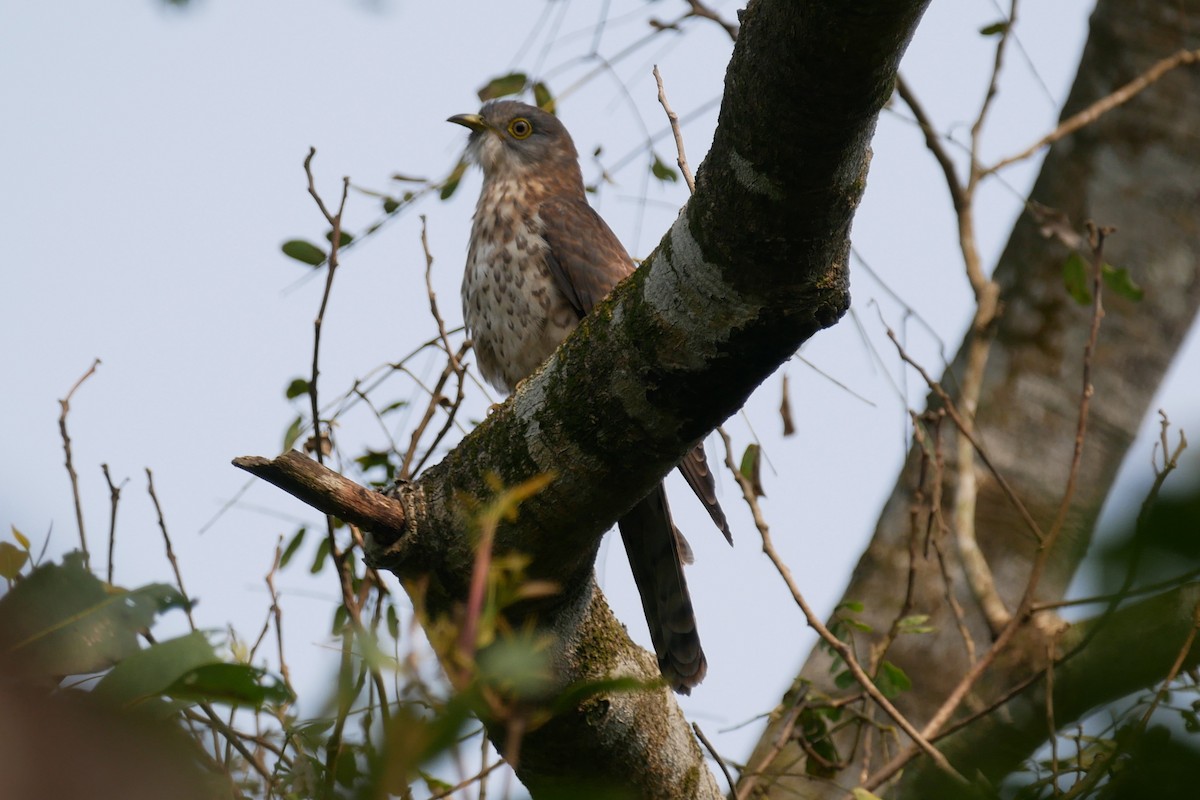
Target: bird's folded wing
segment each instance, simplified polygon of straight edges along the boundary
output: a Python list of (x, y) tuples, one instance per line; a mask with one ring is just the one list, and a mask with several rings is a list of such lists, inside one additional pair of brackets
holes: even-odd
[(620, 281), (633, 272), (634, 266), (619, 240), (599, 215), (583, 199), (555, 198), (543, 202), (538, 209), (542, 234), (549, 248), (547, 261), (557, 284), (581, 318), (591, 311)]

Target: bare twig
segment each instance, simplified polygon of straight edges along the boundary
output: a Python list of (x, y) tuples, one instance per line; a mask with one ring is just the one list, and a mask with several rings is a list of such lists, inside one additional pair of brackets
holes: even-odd
[[(396, 474), (406, 479), (420, 470), (452, 427), (465, 396), (465, 367), (463, 360), (471, 345), (469, 341), (462, 344), (456, 353), (450, 342), (446, 327), (438, 305), (432, 281), (432, 268), (434, 260), (429, 248), (426, 230), (426, 218), (422, 215), (421, 241), (426, 264), (425, 279), (431, 314), (437, 327), (442, 348), (446, 355), (447, 362), (434, 388), (429, 391), (429, 397), (423, 417), (412, 432), (409, 447)], [(447, 411), (447, 418), (419, 460), (413, 465), (419, 444), (439, 407)], [(452, 376), (456, 378), (456, 394), (452, 401), (441, 393)]]
[(430, 796), (429, 800), (441, 800), (457, 793), (475, 783), (479, 782), (482, 786), (485, 778), (497, 769), (508, 764), (505, 760), (501, 759), (489, 765), (487, 765), (476, 774), (463, 780), (459, 783)]
[(1082, 370), (1082, 388), (1077, 419), (1077, 425), (1072, 460), (1068, 474), (1067, 484), (1055, 518), (1046, 541), (1042, 543), (1043, 550), (1049, 550), (1065, 522), (1074, 494), (1080, 471), (1089, 415), (1090, 403), (1094, 390), (1091, 380), (1092, 363), (1101, 321), (1104, 316), (1102, 297), (1103, 250), (1105, 238), (1116, 229), (1109, 227), (1100, 228), (1089, 220), (1088, 226), (1093, 258), (1092, 290), (1093, 294), (1093, 306), (1089, 335), (1085, 345)]
[(658, 88), (658, 100), (666, 113), (675, 141), (677, 152), (677, 163), (683, 175), (689, 189), (689, 193), (695, 193), (695, 181), (686, 158), (683, 139), (678, 117), (669, 104), (666, 96), (662, 77), (657, 65), (654, 66), (652, 71)]
[(78, 476), (73, 465), (71, 442), (67, 428), (67, 418), (70, 408), (70, 401), (76, 391), (95, 371), (102, 362), (97, 358), (84, 374), (76, 381), (67, 394), (65, 398), (59, 400), (61, 411), (59, 419), (59, 426), (65, 454), (65, 465), (70, 479), (82, 552), (86, 563), (91, 560), (86, 541), (82, 504), (79, 489)]
[[(336, 213), (331, 213), (316, 189), (311, 166), (316, 150), (311, 147), (304, 164), (308, 190), (331, 229), (331, 249), (327, 264), (326, 281), (319, 309), (315, 319), (311, 376), (308, 388), (314, 435), (312, 450), (318, 464), (323, 464), (326, 448), (332, 449), (330, 431), (322, 428), (318, 390), (320, 346), (324, 318), (331, 295), (333, 280), (339, 264), (338, 255), (342, 237), (342, 222), (350, 184), (349, 177), (343, 178), (341, 196)], [(332, 517), (326, 514), (326, 535), (331, 560), (338, 578), (342, 594), (342, 603), (351, 622), (351, 628), (343, 633), (342, 658), (339, 667), (339, 681), (344, 688), (352, 662), (352, 644), (357, 635), (365, 643), (369, 641), (369, 635), (362, 623), (361, 611), (364, 600), (374, 581), (364, 581), (362, 585), (363, 598), (355, 594), (351, 562), (337, 542)], [(346, 716), (349, 712), (349, 701), (344, 692), (340, 692), (336, 721), (326, 745), (326, 788), (331, 790), (335, 776), (336, 763), (340, 753)], [(370, 674), (384, 722), (388, 720), (386, 685), (378, 668), (373, 665), (363, 668)]]
[(961, 638), (963, 642), (969, 665), (976, 661), (976, 646), (965, 619), (966, 615), (956, 596), (953, 579), (941, 543), (949, 534), (948, 525), (942, 510), (945, 467), (945, 459), (942, 441), (940, 422), (946, 413), (940, 408), (936, 416), (939, 424), (934, 430), (935, 437), (934, 452), (935, 476), (933, 482), (933, 496), (931, 500), (932, 523), (937, 526), (937, 532), (929, 538), (937, 558), (940, 572), (942, 576), (946, 601), (952, 611)]
[(1144, 730), (1162, 700), (1167, 696), (1168, 688), (1178, 675), (1196, 639), (1197, 633), (1200, 629), (1200, 603), (1193, 608), (1193, 624), (1186, 637), (1175, 660), (1141, 719), (1140, 726)]
[(465, 397), (465, 384), (466, 370), (463, 364), (463, 359), (472, 346), (470, 340), (463, 342), (456, 355), (450, 356), (454, 363), (448, 362), (448, 371), (444, 371), (436, 390), (438, 397), (451, 371), (456, 377), (456, 395), (452, 401), (439, 400), (440, 405), (446, 406), (447, 415), (442, 427), (437, 432), (422, 456), (413, 467), (412, 473), (418, 473), (433, 454), (438, 446), (456, 423), (456, 418)]
[(708, 19), (717, 23), (726, 31), (732, 41), (736, 41), (740, 31), (739, 25), (735, 23), (727, 21), (713, 10), (698, 0), (685, 0), (691, 8), (690, 13), (686, 16)]
[(721, 757), (710, 740), (705, 735), (697, 723), (693, 722), (692, 727), (697, 737), (718, 765), (722, 772), (732, 792), (736, 785), (730, 773), (723, 757)]
[[(319, 309), (314, 321), (314, 334), (311, 372), (308, 389), (315, 441), (312, 449), (318, 462), (323, 464), (328, 434), (322, 430), (320, 417), (318, 389), (320, 347), (324, 316), (327, 310), (335, 274), (339, 264), (338, 256), (341, 243), (342, 217), (350, 183), (348, 177), (343, 178), (341, 200), (336, 214), (331, 214), (316, 188), (311, 166), (316, 149), (311, 147), (304, 164), (308, 190), (331, 228), (331, 248), (327, 263), (326, 280)], [(332, 545), (332, 526), (330, 522), (329, 533)]]
[[(1045, 539), (1045, 535), (1036, 521), (1004, 477), (991, 461), (973, 433), (967, 435), (975, 451), (996, 480), (1008, 499), (1012, 504), (1035, 539), (1040, 542)], [(885, 331), (897, 349), (902, 360), (914, 368), (938, 398), (953, 422), (960, 431), (967, 429), (962, 417), (953, 401), (940, 383), (932, 378), (928, 372), (907, 353), (892, 330), (889, 328)]]
[(113, 584), (115, 534), (116, 522), (121, 489), (127, 479), (122, 481), (120, 485), (115, 485), (112, 481), (107, 463), (102, 463), (101, 468), (110, 492), (110, 525), (108, 541), (107, 583)]
[(981, 176), (992, 174), (1012, 164), (1029, 158), (1042, 148), (1050, 145), (1094, 122), (1101, 116), (1126, 103), (1169, 72), (1181, 66), (1200, 63), (1200, 49), (1194, 50), (1182, 50), (1157, 62), (1136, 78), (1105, 97), (1060, 123), (1058, 127), (1021, 152), (1002, 159), (991, 166), (981, 170)]
[(989, 566), (978, 545), (975, 533), (977, 490), (975, 463), (974, 421), (990, 349), (995, 321), (1000, 313), (999, 286), (986, 275), (975, 235), (973, 198), (981, 176), (978, 161), (978, 152), (983, 124), (995, 94), (1005, 46), (1016, 10), (1016, 0), (1012, 1), (1009, 21), (997, 46), (988, 89), (971, 131), (970, 162), (965, 185), (959, 181), (952, 162), (926, 113), (908, 86), (898, 79), (897, 89), (914, 114), (925, 136), (927, 146), (943, 171), (956, 214), (960, 247), (968, 280), (976, 299), (976, 307), (968, 339), (966, 363), (959, 395), (963, 414), (957, 418), (956, 473), (953, 529), (966, 576), (973, 593), (978, 599), (986, 620), (994, 635), (1008, 623), (1010, 614), (998, 592)]
[[(934, 747), (882, 693), (859, 663), (851, 648), (828, 629), (808, 604), (796, 585), (789, 568), (775, 549), (767, 526), (761, 519), (761, 515), (755, 512), (755, 521), (761, 535), (764, 551), (791, 592), (793, 599), (804, 615), (807, 623), (843, 660), (854, 678), (882, 711), (889, 716), (920, 749), (941, 769), (958, 782), (965, 784), (965, 780), (949, 763), (943, 754)], [(722, 429), (718, 428), (726, 450), (725, 463), (737, 481), (747, 502), (753, 509), (757, 506), (751, 481), (743, 475), (734, 462), (730, 438)]]
[(195, 631), (196, 627), (192, 612), (192, 601), (184, 586), (182, 576), (167, 528), (161, 506), (155, 490), (153, 475), (150, 469), (146, 467), (145, 471), (148, 483), (147, 488), (157, 515), (159, 527), (163, 537), (167, 556), (175, 576), (177, 586), (185, 602), (185, 608), (190, 628)]
[[(938, 735), (976, 681), (1006, 647), (1031, 613), (1037, 588), (1064, 523), (1080, 467), (1083, 442), (1086, 432), (1088, 414), (1093, 388), (1090, 382), (1091, 362), (1103, 313), (1101, 294), (1104, 238), (1112, 230), (1089, 225), (1093, 255), (1093, 315), (1084, 354), (1083, 385), (1080, 402), (1076, 435), (1076, 444), (1066, 491), (1054, 524), (1045, 535), (1038, 535), (1039, 545), (1026, 585), (1016, 611), (998, 635), (991, 649), (971, 667), (922, 730), (923, 735), (931, 739)], [(869, 790), (885, 782), (917, 754), (917, 748), (911, 745), (896, 756), (863, 786)], [(945, 407), (957, 424), (956, 413), (941, 389), (930, 382), (931, 388), (949, 404)], [(894, 334), (889, 329), (888, 334), (899, 347)], [(902, 351), (902, 356), (909, 364), (913, 362)], [(920, 367), (916, 367), (926, 378), (930, 380)]]
[(757, 785), (759, 778), (773, 761), (777, 758), (791, 738), (796, 724), (800, 716), (804, 704), (802, 696), (798, 702), (786, 711), (772, 745), (756, 765), (744, 771), (741, 784), (736, 787), (735, 800), (745, 800), (750, 797)]
[(963, 186), (959, 179), (953, 162), (943, 144), (941, 139), (923, 106), (902, 76), (898, 75), (896, 85), (897, 92), (912, 112), (925, 138), (926, 147), (934, 157), (942, 171), (956, 212), (966, 207), (968, 200)]
[(440, 340), (447, 355), (457, 370), (458, 364), (451, 346), (444, 321), (438, 307), (437, 300), (432, 281), (432, 268), (434, 259), (430, 250), (427, 235), (427, 217), (423, 214), (419, 217), (421, 224), (421, 234), (420, 238), (426, 264), (425, 279), (431, 314), (436, 324)]
[(979, 156), (981, 136), (986, 118), (998, 90), (1000, 75), (1003, 69), (1005, 51), (1017, 20), (1018, 0), (1011, 0), (1008, 18), (1003, 24), (995, 49), (992, 70), (985, 96), (970, 132), (971, 143), (970, 148), (971, 165), (968, 183), (968, 195), (973, 194), (974, 189), (983, 176), (979, 167)]
[(280, 567), (282, 552), (282, 536), (276, 546), (272, 565), (264, 579), (268, 589), (271, 600), (271, 605), (269, 612), (273, 617), (276, 636), (277, 650), (281, 676), (289, 689), (293, 688), (290, 679), (290, 673), (286, 659), (283, 641), (282, 612), (274, 579)]

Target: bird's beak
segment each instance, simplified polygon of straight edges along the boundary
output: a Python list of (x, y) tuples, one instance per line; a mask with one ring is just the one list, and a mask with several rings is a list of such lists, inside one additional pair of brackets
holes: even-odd
[(447, 121), (464, 126), (475, 132), (487, 131), (490, 127), (484, 119), (479, 114), (460, 114), (449, 117)]

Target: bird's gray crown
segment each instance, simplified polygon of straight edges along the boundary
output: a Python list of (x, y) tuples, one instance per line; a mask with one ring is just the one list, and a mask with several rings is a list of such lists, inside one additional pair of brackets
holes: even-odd
[(484, 104), (478, 114), (457, 115), (448, 120), (469, 128), (468, 156), (482, 167), (486, 178), (515, 177), (532, 169), (540, 170), (568, 168), (568, 172), (578, 172), (578, 155), (570, 136), (562, 122), (554, 115), (532, 105), (512, 100), (493, 100)]

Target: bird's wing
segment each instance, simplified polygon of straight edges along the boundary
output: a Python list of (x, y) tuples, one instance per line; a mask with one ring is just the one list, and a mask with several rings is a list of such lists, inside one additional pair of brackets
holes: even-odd
[(731, 532), (725, 515), (716, 497), (714, 477), (707, 461), (703, 443), (700, 442), (684, 456), (678, 467), (689, 485), (704, 505), (710, 516), (730, 544), (733, 544)]
[(547, 261), (558, 286), (581, 318), (591, 311), (619, 282), (633, 272), (634, 265), (618, 239), (601, 217), (583, 199), (555, 198), (543, 202), (538, 209), (543, 237), (548, 245)]

